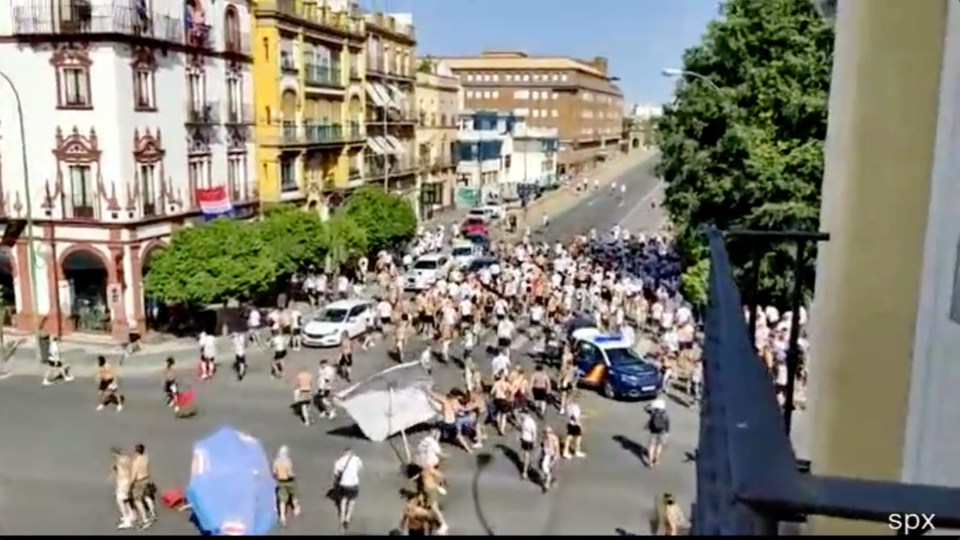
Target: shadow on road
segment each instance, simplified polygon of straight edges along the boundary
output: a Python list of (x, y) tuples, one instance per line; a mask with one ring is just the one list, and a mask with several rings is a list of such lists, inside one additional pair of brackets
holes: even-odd
[(620, 445), (625, 450), (632, 454), (646, 464), (646, 450), (645, 446), (623, 435), (615, 435), (611, 438)]
[(621, 527), (615, 527), (615, 532), (617, 536), (640, 536), (636, 533), (630, 532), (626, 530)]
[(359, 427), (355, 424), (350, 424), (350, 425), (338, 427), (327, 431), (327, 434), (342, 437), (354, 439), (365, 439), (365, 436)]
[(497, 444), (496, 447), (513, 465), (516, 469), (518, 473), (522, 471), (522, 462), (520, 457), (518, 453), (513, 449), (505, 445), (501, 444)]

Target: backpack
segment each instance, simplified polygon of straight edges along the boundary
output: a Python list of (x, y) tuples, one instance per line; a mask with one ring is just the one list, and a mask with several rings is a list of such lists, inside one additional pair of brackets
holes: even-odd
[(661, 410), (656, 410), (652, 412), (649, 423), (649, 431), (654, 434), (661, 434), (667, 432), (669, 428), (669, 421), (665, 411)]

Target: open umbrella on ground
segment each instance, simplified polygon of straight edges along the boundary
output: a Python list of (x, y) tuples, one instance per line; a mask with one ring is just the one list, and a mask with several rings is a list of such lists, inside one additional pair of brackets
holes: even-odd
[(215, 535), (262, 535), (268, 533), (277, 523), (276, 483), (272, 475), (269, 461), (262, 445), (256, 438), (228, 426), (223, 426), (219, 430), (196, 442), (194, 446), (190, 480), (186, 490), (186, 497), (193, 512), (196, 524), (205, 533)]

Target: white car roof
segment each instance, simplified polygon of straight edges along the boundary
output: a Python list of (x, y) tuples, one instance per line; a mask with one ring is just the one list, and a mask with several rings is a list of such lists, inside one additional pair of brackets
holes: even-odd
[(628, 336), (618, 333), (605, 333), (596, 328), (587, 327), (579, 329), (573, 332), (572, 336), (574, 339), (584, 341), (592, 344), (603, 350), (612, 349), (632, 348), (633, 344)]
[(372, 303), (368, 300), (362, 299), (348, 299), (346, 300), (338, 300), (326, 305), (323, 309), (344, 309), (348, 310), (359, 305), (369, 304)]
[(423, 260), (426, 261), (438, 261), (445, 256), (440, 253), (433, 253), (429, 254), (423, 255), (417, 258), (417, 261)]

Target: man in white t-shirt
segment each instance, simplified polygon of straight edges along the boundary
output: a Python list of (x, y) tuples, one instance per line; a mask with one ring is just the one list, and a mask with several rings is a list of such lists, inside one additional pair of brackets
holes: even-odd
[(348, 447), (336, 461), (333, 468), (334, 486), (338, 507), (338, 515), (343, 531), (347, 530), (354, 511), (359, 492), (359, 476), (363, 466), (362, 460)]
[(504, 375), (510, 370), (511, 365), (511, 361), (505, 349), (500, 349), (491, 361), (491, 373), (494, 378)]
[(438, 430), (433, 430), (419, 442), (417, 449), (417, 454), (415, 463), (421, 467), (428, 467), (435, 468), (439, 466), (441, 459), (446, 456), (442, 451), (439, 441), (440, 434)]
[(519, 432), (521, 448), (521, 474), (522, 478), (527, 479), (531, 457), (536, 444), (538, 429), (536, 421), (528, 411), (524, 411), (521, 415), (519, 421)]

